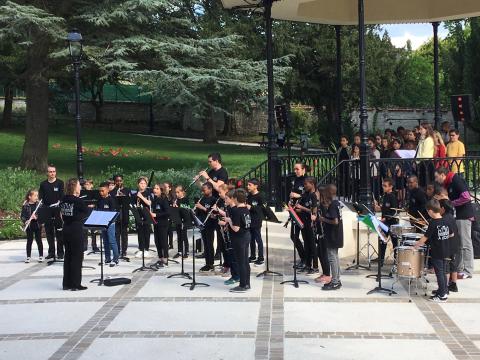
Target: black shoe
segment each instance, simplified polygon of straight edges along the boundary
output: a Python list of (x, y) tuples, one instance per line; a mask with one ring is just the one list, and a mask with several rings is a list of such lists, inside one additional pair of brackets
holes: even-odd
[(72, 289), (69, 287), (63, 286), (63, 290), (65, 291), (70, 290)]
[(302, 268), (297, 268), (297, 273), (301, 273), (309, 271), (308, 270), (308, 268), (306, 267), (300, 267)]
[(159, 261), (156, 262), (153, 266), (154, 266), (158, 269), (160, 269), (164, 267), (163, 262), (159, 260)]
[(220, 260), (221, 258), (220, 253), (216, 253), (218, 254), (215, 254), (214, 259), (215, 260)]
[(198, 259), (202, 259), (206, 257), (205, 256), (202, 252), (202, 254), (198, 254), (194, 256)]
[(256, 266), (260, 266), (264, 264), (264, 260), (259, 258), (254, 262), (255, 267)]
[(179, 252), (177, 252), (173, 257), (173, 259), (176, 259), (182, 256), (183, 255)]
[(303, 261), (299, 261), (296, 265), (293, 265), (293, 268), (300, 269), (305, 267), (305, 263)]
[(186, 252), (183, 256), (184, 259), (187, 259), (189, 256), (188, 252), (187, 254)]
[(458, 288), (456, 283), (454, 282), (450, 282), (452, 283), (449, 283), (448, 287), (448, 291), (451, 292), (458, 292)]
[(63, 260), (64, 258), (64, 254), (58, 254), (57, 257), (58, 260)]
[(100, 250), (97, 246), (96, 248), (92, 248), (92, 251), (95, 252), (100, 252)]
[[(433, 290), (432, 292), (432, 296), (437, 296), (438, 290)], [(449, 290), (447, 289), (446, 295), (449, 295)]]
[(55, 259), (55, 256), (50, 254), (45, 257), (46, 260)]
[(251, 286), (250, 288), (250, 285), (247, 285), (246, 284), (245, 289), (250, 290)]
[(249, 263), (255, 262), (256, 260), (256, 256), (250, 256), (249, 259)]
[(174, 248), (173, 245), (174, 244), (170, 245), (169, 246), (168, 248), (169, 250)]
[(75, 287), (77, 288), (72, 288), (71, 291), (80, 291), (85, 290), (88, 288), (84, 286), (79, 285), (81, 286)]
[(199, 269), (201, 270), (198, 271), (206, 273), (211, 272), (215, 271), (214, 270), (213, 266), (206, 265)]
[(248, 289), (245, 287), (244, 287), (239, 286), (235, 287), (229, 290), (230, 292), (241, 293), (246, 292)]
[(326, 284), (322, 287), (322, 290), (329, 291), (333, 290), (337, 290), (341, 288), (342, 284), (339, 282), (340, 283), (335, 283), (331, 282)]

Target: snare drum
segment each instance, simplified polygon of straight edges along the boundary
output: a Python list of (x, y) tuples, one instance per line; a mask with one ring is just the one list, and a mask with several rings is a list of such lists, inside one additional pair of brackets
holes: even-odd
[(423, 236), (423, 234), (415, 233), (404, 233), (403, 235), (402, 233), (400, 245), (403, 246), (414, 246), (416, 241), (420, 240)]
[(389, 230), (392, 236), (397, 236), (395, 237), (399, 238), (404, 234), (409, 233), (413, 233), (415, 230), (414, 226), (406, 225), (394, 224), (396, 225), (391, 225)]
[(417, 249), (411, 246), (398, 246), (397, 265), (397, 274), (399, 277), (410, 278), (412, 279), (421, 277), (424, 266), (425, 260), (425, 248), (421, 248)]

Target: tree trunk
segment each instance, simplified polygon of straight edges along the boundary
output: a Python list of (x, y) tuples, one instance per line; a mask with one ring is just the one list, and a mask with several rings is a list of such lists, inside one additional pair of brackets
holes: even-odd
[(206, 115), (203, 122), (204, 127), (203, 132), (204, 133), (203, 138), (204, 143), (216, 144), (218, 141), (216, 131), (216, 125), (214, 117), (214, 112), (213, 107)]
[(25, 140), (20, 161), (20, 166), (25, 169), (30, 169), (43, 172), (46, 171), (48, 158), (48, 119), (49, 97), (48, 80), (44, 65), (47, 60), (48, 48), (46, 44), (40, 43), (28, 50), (27, 59), (26, 98)]
[(1, 122), (0, 127), (5, 128), (10, 127), (12, 123), (12, 119), (13, 99), (13, 88), (9, 85), (5, 85), (4, 90), (5, 95), (4, 102), (4, 106), (2, 124)]

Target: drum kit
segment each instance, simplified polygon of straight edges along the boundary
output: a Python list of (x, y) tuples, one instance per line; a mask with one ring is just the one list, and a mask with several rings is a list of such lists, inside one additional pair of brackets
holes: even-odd
[(392, 272), (396, 276), (396, 280), (392, 285), (393, 290), (393, 285), (402, 279), (408, 279), (408, 292), (411, 297), (411, 285), (414, 280), (418, 290), (418, 281), (422, 282), (422, 287), (426, 288), (427, 281), (426, 277), (428, 266), (428, 257), (429, 248), (424, 245), (416, 248), (415, 243), (422, 237), (425, 230), (421, 229), (421, 233), (414, 231), (418, 228), (416, 226), (399, 224), (390, 226), (390, 236), (398, 238), (398, 246), (394, 249), (397, 254)]

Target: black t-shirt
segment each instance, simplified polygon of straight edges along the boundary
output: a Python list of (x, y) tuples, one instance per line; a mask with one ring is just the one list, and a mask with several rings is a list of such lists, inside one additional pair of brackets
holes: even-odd
[[(221, 167), (221, 168), (217, 170), (211, 169), (207, 172), (209, 178), (213, 180), (213, 182), (222, 181), (226, 184), (228, 181), (228, 174), (227, 170), (223, 167)], [(218, 197), (218, 193), (214, 188), (213, 191), (213, 196)]]
[(168, 226), (169, 222), (169, 214), (170, 208), (169, 203), (167, 198), (162, 196), (158, 197), (156, 195), (152, 201), (152, 212), (156, 214), (155, 220), (157, 224), (155, 225), (160, 226)]
[(47, 180), (42, 181), (39, 188), (39, 199), (42, 199), (44, 205), (48, 206), (56, 203), (62, 199), (64, 195), (64, 183), (61, 179), (57, 179), (51, 183)]
[[(196, 214), (199, 219), (203, 222), (205, 222), (205, 220), (212, 207), (218, 199), (213, 196), (207, 197), (203, 196), (199, 201), (202, 206), (206, 208), (206, 211), (200, 209), (196, 209)], [(214, 219), (210, 217), (205, 224), (206, 227), (215, 227), (216, 223)]]
[(427, 238), (427, 244), (430, 245), (430, 256), (435, 259), (443, 259), (448, 257), (451, 255), (450, 246), (451, 238), (453, 235), (453, 230), (449, 224), (450, 221), (443, 218), (438, 219), (432, 219), (429, 221), (429, 225), (425, 234)]
[(313, 210), (318, 207), (317, 206), (317, 198), (315, 193), (313, 192), (307, 192), (301, 195), (303, 196), (300, 199), (299, 204), (302, 206), (307, 208), (311, 210), (310, 212), (305, 211), (301, 211), (299, 214), (300, 217), (305, 226), (311, 226), (311, 214), (316, 212)]
[(329, 224), (325, 222), (323, 224), (324, 234), (327, 241), (327, 247), (332, 248), (342, 248), (344, 243), (343, 234), (343, 225), (340, 204), (337, 200), (333, 200), (328, 207), (325, 212), (323, 216), (330, 220), (338, 219), (338, 225)]
[(291, 192), (298, 193), (296, 194), (302, 195), (304, 192), (304, 184), (305, 176), (301, 175), (303, 176), (296, 177), (292, 180), (291, 185)]
[(78, 197), (71, 195), (65, 195), (61, 201), (59, 206), (62, 217), (64, 223), (68, 225), (77, 222), (82, 222), (87, 219), (88, 213), (88, 208), (86, 204)]
[(102, 211), (116, 211), (117, 207), (116, 203), (113, 197), (109, 196), (108, 196), (104, 198), (100, 197), (100, 198), (97, 202), (97, 210)]
[(263, 215), (263, 209), (262, 211), (263, 203), (263, 199), (259, 191), (257, 194), (248, 194), (247, 199), (247, 204), (251, 206), (250, 210), (251, 224), (251, 228), (260, 228), (262, 227)]
[(458, 229), (456, 223), (455, 217), (449, 212), (445, 212), (443, 216), (442, 217), (452, 231), (454, 236), (450, 238), (449, 245), (449, 256), (455, 256), (460, 252), (461, 246), (461, 241), (460, 237), (458, 233)]
[[(465, 180), (459, 175), (455, 174), (453, 177), (451, 182), (447, 188), (449, 200), (453, 201), (460, 198), (461, 194), (469, 191), (468, 186)], [(473, 205), (469, 202), (462, 205), (455, 207), (456, 211), (456, 219), (460, 220), (464, 220), (473, 218), (474, 216)]]
[(250, 229), (251, 223), (250, 211), (245, 207), (234, 207), (230, 209), (230, 216), (232, 220), (232, 225), (241, 227), (238, 232), (231, 231), (230, 233), (233, 239), (243, 237), (248, 234)]
[(416, 188), (410, 191), (410, 197), (409, 202), (408, 213), (412, 216), (416, 218), (420, 217), (419, 212), (426, 218), (429, 216), (426, 210), (426, 204), (427, 200), (426, 193), (420, 188)]
[[(192, 221), (191, 217), (189, 200), (187, 196), (183, 198), (177, 198), (177, 205), (179, 209), (180, 218), (184, 227), (189, 227), (192, 225)], [(179, 225), (181, 224), (176, 224)]]
[(384, 223), (389, 226), (398, 223), (398, 219), (390, 217), (395, 215), (396, 211), (391, 208), (398, 208), (398, 202), (395, 194), (393, 192), (391, 193), (384, 193), (381, 208), (382, 218), (386, 218), (385, 219)]

